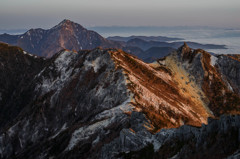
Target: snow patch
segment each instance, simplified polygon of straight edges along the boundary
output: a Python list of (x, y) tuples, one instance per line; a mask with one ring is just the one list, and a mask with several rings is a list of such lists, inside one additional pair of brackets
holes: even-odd
[(18, 137), (21, 149), (23, 147), (22, 142), (20, 138), (21, 137)]
[(9, 128), (7, 132), (10, 137), (14, 135), (15, 133), (15, 131), (19, 123), (18, 121), (16, 124)]
[(23, 54), (31, 56), (34, 56), (32, 54), (28, 53), (25, 51), (23, 51)]
[[(100, 113), (92, 120), (91, 121), (92, 125), (89, 125), (81, 127), (73, 132), (72, 136), (68, 145), (65, 150), (65, 151), (69, 151), (73, 149), (77, 144), (84, 140), (88, 140), (91, 135), (99, 133), (106, 130), (104, 130), (104, 129), (114, 122), (116, 122), (116, 118), (120, 117), (122, 120), (122, 114), (127, 111), (131, 111), (133, 108), (130, 104), (131, 101), (133, 97), (132, 94), (130, 97), (121, 104), (116, 107), (112, 108), (113, 109), (106, 110)], [(100, 136), (99, 136), (91, 143), (94, 145), (98, 143), (100, 139)], [(104, 133), (107, 134), (107, 132)], [(94, 122), (97, 121), (99, 122)]]
[(233, 92), (233, 89), (229, 82), (226, 80), (225, 83), (226, 83), (229, 90)]
[(87, 61), (87, 59), (84, 63), (84, 67), (85, 65), (86, 69), (88, 69), (92, 67), (93, 67), (95, 74), (97, 72), (100, 67), (99, 64), (100, 66), (100, 57), (98, 57), (93, 61)]
[(49, 138), (52, 139), (56, 137), (62, 132), (67, 129), (67, 123), (65, 123), (62, 127), (56, 134)]
[[(65, 86), (63, 85), (69, 81), (69, 78), (73, 70), (73, 67), (70, 67), (71, 63), (73, 60), (77, 55), (77, 54), (72, 52), (66, 51), (65, 51), (61, 53), (54, 62), (55, 68), (56, 66), (56, 71), (60, 73), (60, 76), (55, 79), (51, 78), (51, 75), (50, 78), (46, 78), (42, 77), (42, 83), (37, 86), (37, 89), (41, 88), (43, 94), (49, 91), (53, 90), (57, 90), (56, 94), (57, 93)], [(40, 76), (47, 68), (45, 68), (36, 76)], [(49, 66), (49, 70), (50, 68), (52, 66)]]
[(4, 141), (4, 137), (5, 137), (3, 133), (0, 137), (0, 157), (3, 158), (3, 152), (5, 148), (4, 147), (4, 143), (3, 145)]
[(218, 59), (218, 58), (212, 55), (211, 56), (211, 65), (214, 67), (215, 66)]
[(152, 139), (153, 143), (152, 141), (154, 147), (154, 151), (157, 152), (160, 148), (162, 145), (162, 143), (157, 140), (153, 134)]
[(133, 109), (133, 108), (130, 104), (131, 101), (133, 97), (133, 95), (131, 95), (128, 99), (121, 104), (111, 109), (107, 110), (104, 111), (96, 115), (96, 117), (91, 121), (97, 120), (101, 120), (105, 118), (108, 118), (116, 116), (118, 114), (120, 114), (124, 112), (132, 111)]
[(74, 131), (74, 133), (73, 133), (71, 138), (69, 144), (65, 150), (65, 151), (69, 151), (71, 150), (81, 141), (89, 139), (90, 136), (102, 130), (108, 126), (110, 123), (111, 125), (112, 120), (111, 117), (110, 119), (106, 119), (95, 123), (94, 124), (82, 127)]
[(98, 135), (97, 137), (92, 143), (92, 145), (96, 145), (100, 140), (100, 137)]

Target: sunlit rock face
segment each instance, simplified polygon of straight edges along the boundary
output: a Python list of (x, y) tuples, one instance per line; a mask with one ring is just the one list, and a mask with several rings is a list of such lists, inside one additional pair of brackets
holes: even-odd
[[(28, 53), (19, 48), (4, 44), (0, 51), (0, 69), (1, 81), (0, 100), (3, 104), (0, 116), (1, 121), (0, 130), (0, 158), (116, 158), (137, 157), (146, 155), (151, 158), (160, 156), (181, 158), (185, 155), (189, 158), (196, 158), (202, 154), (188, 155), (189, 153), (205, 151), (206, 156), (210, 156), (217, 152), (216, 149), (225, 149), (226, 151), (217, 154), (221, 157), (227, 157), (237, 152), (239, 140), (239, 106), (239, 61), (236, 57), (223, 55), (213, 56), (202, 50), (192, 50), (186, 44), (166, 57), (150, 64), (145, 63), (134, 56), (128, 54), (121, 50), (96, 48), (96, 49), (76, 52), (67, 50), (63, 50), (57, 53), (49, 59), (39, 58)], [(208, 150), (207, 145), (217, 145), (225, 140), (226, 146), (222, 145)], [(230, 114), (235, 116), (224, 116), (217, 120), (223, 114)], [(232, 61), (228, 66), (224, 61)], [(227, 144), (234, 143), (230, 149)], [(208, 121), (208, 117), (215, 118)]]

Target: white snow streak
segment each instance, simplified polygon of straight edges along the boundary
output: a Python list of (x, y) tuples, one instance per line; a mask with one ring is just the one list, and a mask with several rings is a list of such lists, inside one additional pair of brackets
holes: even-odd
[(50, 139), (52, 139), (56, 137), (62, 132), (67, 129), (67, 123), (65, 123), (62, 127), (54, 136), (50, 137)]
[[(61, 76), (56, 78), (58, 79), (46, 78), (43, 77), (42, 82), (37, 88), (41, 88), (43, 94), (51, 90), (55, 90), (55, 89), (59, 91), (63, 88), (64, 84), (68, 81), (71, 74), (73, 70), (73, 68), (69, 66), (73, 58), (75, 58), (77, 54), (67, 51), (63, 51), (55, 61), (54, 63), (56, 67), (58, 73), (59, 71)], [(37, 76), (40, 76), (46, 69), (45, 67), (42, 72)], [(51, 65), (49, 68), (51, 69)]]
[[(128, 99), (118, 106), (113, 108), (109, 110), (104, 111), (97, 115), (96, 116), (92, 122), (95, 121), (101, 120), (101, 121), (94, 123), (94, 124), (82, 127), (77, 130), (75, 130), (69, 143), (69, 144), (65, 150), (66, 151), (72, 150), (79, 142), (83, 140), (87, 140), (91, 135), (102, 130), (112, 123), (117, 115), (117, 114), (121, 114), (127, 111), (129, 111), (133, 109), (133, 107), (129, 104), (132, 98), (132, 96), (128, 98)], [(99, 138), (96, 138), (93, 142), (93, 144), (96, 144), (98, 142)], [(109, 119), (106, 119), (107, 118)]]
[(103, 120), (95, 123), (91, 125), (82, 127), (74, 131), (74, 134), (73, 132), (72, 137), (69, 143), (69, 144), (65, 150), (66, 151), (72, 150), (79, 142), (83, 140), (87, 140), (91, 135), (97, 132), (102, 130), (108, 126), (111, 122), (112, 121), (111, 118), (109, 119)]
[(93, 61), (87, 61), (87, 59), (84, 63), (84, 64), (87, 70), (88, 69), (90, 68), (93, 67), (95, 74), (97, 72), (99, 68), (100, 58), (99, 56), (98, 58), (97, 58)]
[(211, 56), (211, 65), (214, 67), (215, 66), (218, 59), (218, 58), (212, 55)]

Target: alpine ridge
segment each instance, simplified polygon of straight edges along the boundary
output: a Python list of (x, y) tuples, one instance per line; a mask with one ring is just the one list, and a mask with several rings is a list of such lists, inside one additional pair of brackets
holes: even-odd
[[(9, 80), (0, 92), (0, 102), (7, 114), (0, 112), (0, 158), (7, 158), (129, 158), (137, 158), (141, 157), (156, 158), (160, 156), (164, 158), (198, 158), (214, 156), (221, 158), (239, 155), (240, 101), (240, 63), (238, 55), (212, 55), (201, 49), (193, 50), (184, 42), (184, 45), (169, 55), (152, 63), (146, 63), (136, 57), (118, 49), (108, 49), (98, 48), (91, 50), (71, 51), (64, 49), (55, 54), (51, 58), (47, 59), (31, 55), (20, 48), (0, 43), (0, 71), (1, 77), (0, 82), (2, 86)], [(61, 28), (66, 22), (54, 28)], [(209, 144), (215, 146), (208, 148)]]

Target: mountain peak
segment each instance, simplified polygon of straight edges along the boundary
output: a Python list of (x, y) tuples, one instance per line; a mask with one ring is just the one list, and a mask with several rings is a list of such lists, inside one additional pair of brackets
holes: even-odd
[(64, 19), (64, 20), (60, 22), (57, 26), (69, 25), (74, 24), (74, 22), (68, 19)]
[(65, 19), (61, 22), (59, 22), (64, 24), (67, 23), (74, 23), (74, 22), (68, 19)]
[(64, 20), (59, 23), (59, 24), (52, 28), (53, 29), (60, 28), (64, 28), (70, 26), (78, 26), (82, 28), (83, 28), (81, 25), (74, 22), (68, 19), (64, 19)]
[(183, 47), (189, 47), (186, 42), (184, 42)]
[(184, 49), (189, 50), (190, 48), (185, 41), (184, 43), (181, 47), (181, 49)]
[(184, 43), (179, 49), (180, 52), (184, 54), (185, 53), (190, 53), (192, 49), (188, 46), (186, 42), (184, 42)]

